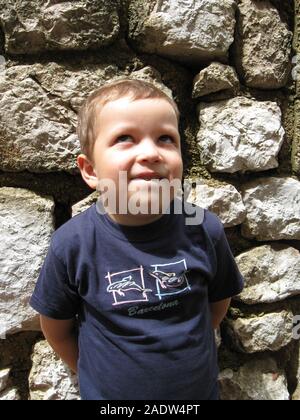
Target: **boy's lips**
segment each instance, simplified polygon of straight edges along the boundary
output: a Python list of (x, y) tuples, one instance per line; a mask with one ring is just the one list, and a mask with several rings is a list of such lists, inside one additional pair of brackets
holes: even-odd
[(161, 175), (161, 174), (154, 172), (143, 172), (131, 177), (131, 180), (146, 180), (159, 179), (157, 180), (163, 179), (166, 177)]

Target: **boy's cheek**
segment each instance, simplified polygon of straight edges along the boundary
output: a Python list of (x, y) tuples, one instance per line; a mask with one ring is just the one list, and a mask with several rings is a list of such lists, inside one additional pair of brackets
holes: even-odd
[(177, 178), (181, 178), (183, 173), (183, 161), (181, 155), (180, 158), (178, 161), (176, 171)]

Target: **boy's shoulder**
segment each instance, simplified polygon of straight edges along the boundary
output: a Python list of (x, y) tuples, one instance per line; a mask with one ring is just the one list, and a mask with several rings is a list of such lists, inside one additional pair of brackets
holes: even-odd
[(206, 209), (205, 211), (205, 215), (204, 220), (205, 226), (214, 244), (220, 239), (220, 237), (224, 231), (224, 228), (223, 224), (218, 216), (214, 213)]
[(216, 214), (209, 210), (196, 205), (185, 201), (185, 213), (189, 215), (197, 213), (201, 221), (195, 225), (198, 230), (199, 224), (200, 224), (209, 236), (213, 242), (215, 244), (219, 239), (224, 230), (223, 224), (220, 219)]
[(93, 225), (92, 219), (91, 215), (93, 210), (94, 205), (91, 205), (89, 208), (74, 216), (62, 225), (52, 234), (51, 241), (51, 245), (54, 251), (58, 251), (60, 254), (62, 250), (69, 248), (74, 248), (79, 246), (89, 238), (90, 238), (89, 232)]

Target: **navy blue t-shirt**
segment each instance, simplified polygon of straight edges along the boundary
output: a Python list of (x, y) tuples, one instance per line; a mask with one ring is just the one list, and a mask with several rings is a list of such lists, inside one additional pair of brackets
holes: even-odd
[(96, 400), (154, 400), (203, 400), (208, 399), (218, 377), (217, 356), (214, 333), (211, 324), (209, 303), (225, 299), (240, 293), (243, 287), (243, 281), (227, 241), (222, 224), (216, 215), (205, 209), (203, 222), (196, 225), (186, 225), (185, 214), (174, 214), (173, 201), (170, 213), (149, 224), (137, 227), (117, 224), (106, 214), (100, 214), (95, 204), (63, 225), (55, 231), (34, 292), (30, 302), (31, 306), (40, 313), (53, 319), (67, 319), (78, 316), (79, 326), (79, 349), (78, 372), (81, 399)]

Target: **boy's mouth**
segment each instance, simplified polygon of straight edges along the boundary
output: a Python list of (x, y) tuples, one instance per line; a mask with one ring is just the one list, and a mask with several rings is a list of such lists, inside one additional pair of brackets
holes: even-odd
[(164, 179), (166, 178), (157, 173), (153, 172), (152, 173), (146, 172), (148, 173), (141, 173), (131, 178), (133, 179), (130, 180), (142, 180), (146, 181), (159, 180)]
[(150, 178), (139, 177), (131, 179), (134, 181), (158, 181), (162, 179), (165, 179), (163, 178)]

